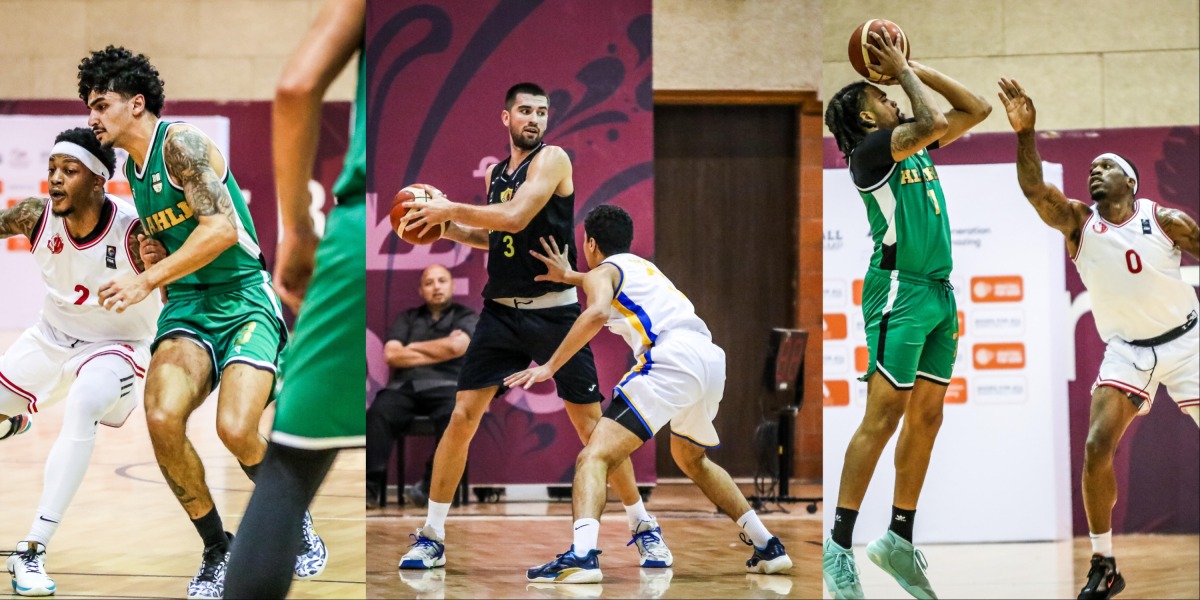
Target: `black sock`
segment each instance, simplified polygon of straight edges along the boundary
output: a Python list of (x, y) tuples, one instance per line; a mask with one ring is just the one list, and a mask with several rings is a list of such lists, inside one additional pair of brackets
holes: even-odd
[(256, 480), (258, 469), (261, 462), (252, 466), (243, 464), (239, 460), (239, 465), (243, 471), (252, 482), (255, 482)]
[(913, 531), (913, 523), (915, 519), (915, 509), (911, 510), (903, 509), (893, 506), (891, 523), (889, 529), (902, 538), (911, 543)]
[(216, 546), (228, 546), (228, 538), (223, 528), (222, 521), (215, 506), (208, 513), (197, 519), (193, 519), (192, 522), (203, 541), (206, 548)]
[(832, 537), (833, 541), (843, 548), (849, 549), (852, 545), (853, 530), (859, 511), (841, 507), (837, 507), (835, 513), (834, 527), (832, 531)]

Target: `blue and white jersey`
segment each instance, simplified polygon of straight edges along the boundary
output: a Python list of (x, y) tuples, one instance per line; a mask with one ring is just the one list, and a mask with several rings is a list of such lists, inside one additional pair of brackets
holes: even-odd
[(638, 358), (654, 346), (659, 337), (676, 330), (685, 330), (699, 333), (711, 339), (711, 334), (705, 323), (697, 316), (693, 305), (654, 264), (633, 254), (626, 253), (607, 257), (603, 263), (617, 267), (621, 274), (606, 325), (610, 330), (625, 339)]

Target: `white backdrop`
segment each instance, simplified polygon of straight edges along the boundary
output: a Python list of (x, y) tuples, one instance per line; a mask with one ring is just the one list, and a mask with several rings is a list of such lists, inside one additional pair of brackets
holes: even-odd
[[(1067, 371), (1070, 334), (1061, 234), (1044, 225), (1019, 191), (1014, 164), (938, 166), (952, 231), (954, 268), (951, 278), (960, 314), (960, 337), (957, 360), (941, 427), (919, 504), (914, 535), (917, 542), (984, 542), (1069, 539), (1070, 535), (1069, 434), (1067, 416)], [(825, 527), (831, 528), (845, 448), (863, 416), (866, 403), (866, 384), (855, 381), (865, 370), (866, 350), (859, 294), (872, 249), (865, 207), (844, 168), (824, 171), (824, 404)], [(863, 544), (880, 535), (889, 525), (894, 477), (894, 436), (880, 459), (857, 521), (854, 543)], [(1061, 187), (1061, 165), (1044, 164), (1046, 180)]]
[[(54, 138), (64, 130), (76, 127), (86, 127), (87, 115), (56, 116), (0, 115), (0, 206), (5, 208), (31, 196), (45, 197), (46, 167)], [(40, 311), (45, 290), (37, 266), (29, 255), (28, 241), (22, 236), (0, 240), (0, 271), (6, 293), (0, 295), (0, 330), (20, 330), (34, 324)], [(229, 147), (229, 118), (217, 116), (190, 116), (182, 119), (163, 118), (170, 120), (184, 120), (195, 125), (211, 138), (220, 150), (228, 157)], [(123, 170), (127, 153), (117, 150), (117, 174), (108, 186), (109, 192), (132, 202)]]

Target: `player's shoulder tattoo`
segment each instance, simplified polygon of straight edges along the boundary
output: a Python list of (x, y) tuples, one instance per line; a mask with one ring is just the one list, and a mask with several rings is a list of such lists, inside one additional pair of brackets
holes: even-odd
[(189, 126), (184, 126), (170, 131), (164, 145), (164, 158), (169, 174), (179, 181), (187, 200), (197, 215), (202, 216), (225, 214), (232, 216), (233, 212), (232, 202), (221, 180), (217, 175), (211, 164), (209, 154), (211, 141), (199, 131)]
[(44, 198), (30, 197), (7, 209), (0, 210), (0, 238), (4, 238), (19, 235), (23, 235), (28, 238), (32, 238), (34, 228), (44, 212), (47, 200)]

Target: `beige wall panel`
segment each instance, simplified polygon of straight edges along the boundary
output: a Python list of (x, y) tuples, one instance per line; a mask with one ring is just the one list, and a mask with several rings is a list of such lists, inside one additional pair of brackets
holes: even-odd
[(1003, 29), (1007, 54), (1035, 54), (1196, 48), (1200, 39), (1200, 4), (1193, 0), (1139, 0), (1133, 3), (1126, 0), (1055, 0), (1010, 2), (1006, 4)]
[[(84, 47), (83, 35), (86, 19), (85, 3), (81, 0), (0, 0), (0, 57), (69, 56), (80, 55)], [(0, 79), (0, 89), (21, 85), (19, 81), (12, 84), (7, 76)], [(8, 74), (4, 67), (0, 65), (0, 75)]]
[(153, 5), (153, 9), (148, 9), (149, 4), (143, 0), (94, 0), (88, 3), (87, 12), (88, 21), (84, 33), (85, 45), (76, 60), (82, 59), (89, 52), (102, 49), (108, 45), (123, 46), (136, 53), (144, 54), (155, 64), (165, 58), (178, 58), (197, 55), (191, 31), (201, 10), (191, 1), (160, 2)]
[(293, 0), (243, 0), (234, 2), (217, 2), (199, 11), (198, 18), (190, 34), (195, 49), (190, 56), (237, 56), (242, 57), (275, 56), (285, 56), (291, 52), (308, 27), (310, 20), (310, 8), (306, 3)]
[(1200, 52), (1186, 51), (1105, 54), (1103, 62), (1104, 76), (1104, 113), (1107, 126), (1114, 127), (1157, 126), (1200, 123)]
[(851, 2), (840, 0), (827, 0), (824, 4), (824, 20), (826, 36), (823, 45), (826, 60), (847, 62), (849, 37), (856, 27), (868, 19), (881, 18), (896, 22), (910, 39), (911, 57), (916, 59), (953, 56), (995, 56), (1003, 53), (1004, 41), (996, 25), (1002, 21), (1005, 3), (976, 0), (930, 0), (922, 4), (920, 10), (914, 10), (912, 5), (889, 0), (858, 0)]
[(820, 82), (821, 52), (821, 0), (655, 0), (653, 5), (654, 87), (659, 90), (815, 90)]
[[(31, 92), (39, 97), (48, 97), (72, 100), (79, 100), (78, 94), (77, 67), (81, 57), (36, 57), (29, 59), (32, 71)], [(79, 108), (82, 114), (86, 112), (86, 108), (80, 100)], [(69, 76), (63, 77), (63, 72)]]
[(164, 82), (168, 107), (172, 100), (214, 100), (214, 90), (221, 90), (225, 99), (242, 99), (251, 97), (253, 73), (253, 60), (248, 58), (170, 58), (155, 61)]

